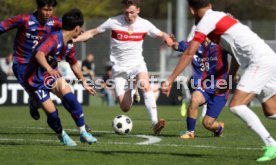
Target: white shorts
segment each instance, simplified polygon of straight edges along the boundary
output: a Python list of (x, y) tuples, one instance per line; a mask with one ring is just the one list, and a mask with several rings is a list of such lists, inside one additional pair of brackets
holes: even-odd
[(143, 60), (141, 63), (132, 67), (124, 67), (116, 65), (113, 66), (113, 77), (112, 75), (115, 84), (115, 88), (116, 96), (119, 96), (123, 94), (129, 90), (135, 88), (133, 81), (133, 77), (134, 79), (136, 75), (143, 72), (148, 72), (146, 65), (146, 64)]
[(276, 92), (276, 56), (275, 59), (272, 59), (268, 60), (268, 59), (256, 62), (252, 62), (246, 69), (244, 73), (241, 78), (240, 82), (238, 84), (237, 89), (249, 93), (254, 93), (258, 95), (257, 97), (262, 103), (266, 101), (273, 96)]

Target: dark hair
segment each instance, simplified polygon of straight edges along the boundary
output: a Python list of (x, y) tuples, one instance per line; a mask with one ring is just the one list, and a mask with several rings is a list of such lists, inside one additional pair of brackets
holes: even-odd
[(47, 6), (55, 7), (57, 5), (57, 1), (55, 0), (36, 0), (37, 6), (39, 8), (41, 8)]
[(188, 0), (189, 6), (195, 9), (198, 9), (206, 7), (211, 3), (210, 0)]
[(133, 5), (137, 7), (138, 8), (140, 8), (140, 0), (122, 0), (121, 4), (125, 6), (126, 7), (132, 6)]
[(62, 29), (67, 30), (73, 30), (76, 26), (80, 26), (81, 27), (84, 23), (83, 15), (81, 11), (79, 9), (75, 8), (73, 9), (72, 9), (63, 15), (62, 20)]

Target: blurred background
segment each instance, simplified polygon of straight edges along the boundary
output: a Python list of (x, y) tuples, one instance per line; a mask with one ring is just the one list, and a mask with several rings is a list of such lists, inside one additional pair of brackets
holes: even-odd
[[(243, 23), (247, 25), (270, 45), (274, 49), (276, 49), (276, 0), (212, 0), (214, 10), (221, 10), (229, 13), (238, 19)], [(174, 34), (178, 40), (185, 40), (193, 24), (193, 20), (190, 15), (186, 0), (141, 0), (141, 9), (140, 16), (149, 20), (158, 28), (166, 32)], [(85, 22), (84, 29), (89, 29), (94, 28), (104, 22), (107, 18), (121, 14), (121, 0), (57, 0), (58, 4), (55, 10), (55, 15), (59, 17), (71, 8), (77, 7), (82, 10), (85, 16)], [(144, 50), (143, 54), (150, 74), (158, 78), (164, 79), (171, 73), (179, 59), (178, 54), (165, 46), (163, 42), (146, 36), (143, 46)], [(77, 57), (80, 63), (84, 60), (88, 54), (93, 54), (93, 73), (95, 77), (100, 78), (105, 74), (105, 69), (108, 64), (110, 51), (110, 33), (106, 32), (92, 39), (85, 43), (76, 43), (77, 53)], [(36, 4), (35, 0), (0, 0), (0, 21), (18, 14), (27, 13), (31, 13), (36, 10)], [(4, 34), (0, 35), (0, 58), (4, 59), (13, 51), (13, 41), (17, 30), (12, 30)], [(191, 74), (191, 69), (189, 66), (182, 74), (188, 78)], [(65, 63), (60, 63), (66, 66), (60, 71), (72, 76)], [(15, 80), (11, 74), (10, 78)]]
[[(274, 0), (219, 0), (213, 0), (214, 8), (216, 10), (222, 10), (228, 12), (250, 27), (259, 35), (269, 42), (271, 46), (275, 43), (269, 40), (276, 40), (276, 1)], [(150, 20), (155, 25), (162, 30), (176, 35), (178, 40), (186, 38), (193, 21), (190, 17), (189, 11), (185, 0), (141, 0), (141, 11), (140, 16)], [(58, 5), (55, 9), (55, 15), (60, 16), (70, 8), (77, 7), (81, 9), (85, 15), (85, 29), (95, 28), (109, 17), (121, 14), (121, 7), (120, 0), (58, 0)], [(105, 64), (109, 59), (109, 33), (105, 33), (83, 44), (77, 44), (76, 46), (78, 50), (78, 59), (83, 60), (89, 52), (94, 54), (95, 71), (96, 75), (100, 75), (104, 74), (104, 68)], [(163, 43), (159, 40), (157, 40), (147, 37), (144, 44), (144, 55), (149, 71), (156, 75), (161, 75), (162, 69), (166, 68), (166, 71), (170, 71), (175, 65), (172, 65), (178, 60), (173, 58), (174, 56), (167, 58), (163, 62), (160, 58), (160, 50), (162, 54)], [(35, 4), (35, 0), (0, 0), (0, 18), (2, 20), (17, 14), (33, 12), (36, 8)], [(13, 41), (16, 30), (13, 30), (0, 36), (0, 57), (5, 57), (12, 51)], [(171, 56), (171, 51), (163, 53), (167, 56)]]

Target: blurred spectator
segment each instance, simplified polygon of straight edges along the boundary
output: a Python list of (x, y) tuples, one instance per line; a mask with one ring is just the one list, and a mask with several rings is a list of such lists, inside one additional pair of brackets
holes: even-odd
[(13, 56), (11, 52), (8, 56), (5, 57), (7, 58), (4, 58), (0, 59), (0, 63), (1, 69), (6, 75), (7, 76), (14, 76), (13, 69), (12, 71), (13, 60)]
[(105, 73), (102, 78), (103, 82), (102, 80), (102, 87), (100, 91), (104, 96), (107, 102), (107, 105), (110, 107), (114, 106), (114, 101), (113, 97), (114, 93), (114, 88), (111, 86), (115, 84), (112, 84), (113, 80), (112, 79), (112, 65), (107, 65), (105, 68)]
[(88, 53), (90, 54), (87, 54), (86, 58), (83, 62), (82, 60), (82, 64), (81, 68), (85, 77), (89, 77), (92, 81), (95, 77), (95, 68), (94, 59), (94, 55), (92, 53)]

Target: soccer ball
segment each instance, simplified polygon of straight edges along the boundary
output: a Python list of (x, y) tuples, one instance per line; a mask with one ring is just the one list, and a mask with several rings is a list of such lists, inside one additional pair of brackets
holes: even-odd
[(128, 116), (124, 115), (120, 115), (116, 116), (113, 120), (112, 125), (113, 129), (115, 132), (116, 133), (121, 135), (130, 133), (132, 129), (133, 125), (132, 121)]

